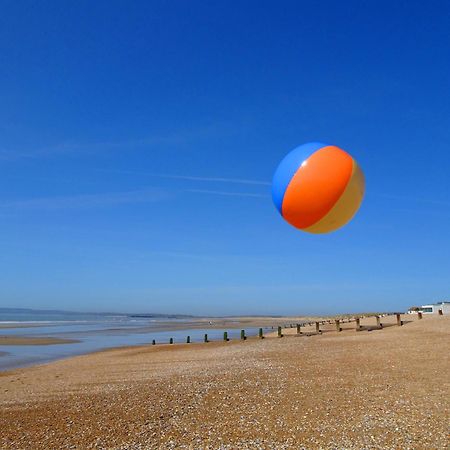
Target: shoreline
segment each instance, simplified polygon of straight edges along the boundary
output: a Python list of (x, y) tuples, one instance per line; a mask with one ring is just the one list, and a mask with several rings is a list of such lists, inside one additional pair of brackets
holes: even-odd
[[(157, 338), (156, 345), (167, 345), (185, 344), (187, 335), (191, 337), (191, 343), (199, 343), (203, 341), (203, 335), (195, 335), (195, 330), (200, 330), (208, 335), (209, 342), (222, 342), (222, 331), (228, 331), (229, 340), (239, 339), (239, 333), (236, 337), (236, 330), (244, 329), (246, 333), (246, 338), (256, 337), (258, 328), (262, 328), (265, 337), (277, 337), (277, 329), (280, 325), (283, 329), (283, 335), (296, 334), (296, 324), (301, 324), (301, 333), (308, 335), (316, 335), (315, 326), (316, 321), (322, 322), (321, 331), (325, 333), (335, 330), (334, 325), (322, 324), (326, 321), (333, 323), (335, 318), (339, 317), (341, 321), (352, 323), (354, 316), (350, 314), (345, 314), (332, 317), (294, 316), (247, 316), (243, 317), (235, 316), (213, 320), (215, 318), (203, 318), (194, 322), (181, 322), (174, 324), (170, 322), (163, 322), (154, 327), (138, 327), (130, 329), (125, 328), (121, 329), (110, 328), (95, 330), (94, 334), (99, 337), (106, 336), (115, 331), (117, 336), (121, 335), (131, 337), (145, 332), (149, 334), (147, 341), (118, 343), (111, 346), (106, 345), (80, 349), (76, 347), (41, 358), (28, 357), (23, 358), (18, 353), (14, 363), (4, 362), (3, 367), (0, 366), (0, 373), (17, 368), (30, 367), (51, 362), (113, 349), (122, 349), (149, 345), (157, 333), (162, 332), (166, 334), (165, 341), (161, 341), (161, 337)], [(46, 336), (34, 336), (19, 334), (0, 336), (0, 345), (17, 347), (26, 346), (56, 346), (60, 344), (84, 344), (83, 339), (75, 339)], [(171, 331), (179, 334), (174, 336), (174, 343), (170, 344), (169, 340)], [(352, 325), (342, 323), (343, 329), (352, 328)], [(365, 315), (362, 320), (370, 321), (373, 317)], [(393, 322), (392, 315), (382, 319)], [(180, 335), (181, 331), (185, 331), (186, 335)], [(219, 330), (221, 335), (216, 335)], [(9, 355), (9, 351), (4, 356)]]
[[(244, 341), (237, 337), (226, 342), (221, 339), (210, 340), (206, 343), (202, 341), (180, 342), (165, 342), (129, 344), (107, 347), (72, 355), (65, 356), (42, 362), (33, 363), (0, 371), (0, 377), (16, 371), (29, 370), (50, 365), (92, 356), (125, 351), (140, 352), (146, 352), (150, 350), (154, 352), (169, 351), (184, 348), (210, 348), (216, 346), (227, 346), (249, 342), (261, 342), (267, 339), (281, 340), (274, 325), (272, 330), (266, 332), (261, 340), (257, 335), (246, 335)], [(354, 321), (341, 322), (341, 333), (335, 333), (335, 323), (320, 325), (321, 333), (315, 333), (315, 321), (332, 320), (329, 315), (325, 318), (311, 317), (294, 318), (285, 316), (282, 328), (282, 338), (307, 338), (323, 336), (328, 336), (330, 332), (335, 337), (341, 337), (356, 330)], [(33, 345), (52, 345), (78, 343), (82, 341), (72, 339), (56, 338), (44, 336), (34, 337), (17, 335), (9, 336), (0, 336), (0, 340), (5, 337), (8, 342), (20, 341), (27, 342), (43, 341), (50, 343), (45, 344), (37, 343), (33, 344), (11, 343), (10, 346)], [(356, 336), (373, 331), (383, 331), (392, 327), (397, 328), (394, 315), (389, 313), (384, 317), (382, 329), (378, 329), (372, 322), (375, 317), (367, 316), (361, 319), (361, 332), (354, 335)], [(291, 327), (286, 324), (287, 319), (294, 321), (303, 322), (300, 336), (296, 332), (296, 326)], [(402, 313), (403, 317), (411, 320), (402, 320), (403, 325), (417, 321), (417, 317)], [(355, 315), (348, 314), (336, 316), (344, 319), (351, 319)], [(0, 356), (6, 356), (10, 352), (0, 351)], [(163, 331), (179, 331), (175, 328), (168, 330), (164, 327)], [(241, 325), (234, 328), (228, 326), (228, 329), (241, 329)], [(444, 319), (448, 320), (450, 327), (450, 315)], [(430, 316), (429, 319), (436, 319), (437, 316)], [(256, 328), (253, 321), (252, 329)], [(214, 327), (210, 329), (223, 329)], [(186, 330), (182, 326), (181, 331)]]
[[(17, 370), (24, 370), (78, 358), (88, 357), (91, 355), (120, 351), (135, 350), (137, 351), (151, 349), (156, 352), (174, 349), (187, 346), (208, 348), (217, 345), (230, 345), (244, 342), (239, 338), (230, 339), (226, 342), (221, 339), (210, 340), (206, 343), (199, 341), (192, 341), (188, 344), (185, 342), (175, 342), (171, 344), (168, 342), (158, 342), (154, 345), (150, 342), (142, 344), (128, 345), (122, 345), (94, 350), (83, 353), (67, 356), (39, 363), (35, 363), (10, 369), (0, 370), (0, 375)], [(315, 321), (308, 324), (302, 325), (302, 335), (296, 337), (310, 337), (319, 336), (315, 331)], [(375, 325), (370, 322), (373, 317), (367, 317), (361, 320), (363, 331), (372, 331), (376, 329)], [(54, 344), (63, 343), (76, 343), (81, 341), (46, 337), (44, 338), (31, 338), (32, 342), (39, 339), (55, 341)], [(282, 331), (283, 337), (292, 337), (296, 336), (296, 327), (282, 327)], [(334, 333), (335, 329), (335, 324), (320, 325), (321, 331), (320, 335), (324, 333)], [(274, 325), (273, 329), (264, 334), (263, 339), (279, 339)], [(345, 322), (340, 325), (343, 332), (354, 331), (354, 322)], [(393, 316), (386, 316), (383, 327), (388, 328), (396, 325)], [(260, 341), (259, 335), (246, 335), (245, 342)], [(168, 330), (164, 327), (163, 331), (179, 331), (176, 329), (172, 329)], [(293, 320), (304, 321), (305, 319), (294, 318)], [(32, 344), (9, 344), (12, 345), (34, 345)], [(36, 343), (35, 345), (52, 345)], [(4, 353), (6, 356), (7, 352), (0, 352), (0, 356)], [(350, 318), (350, 315), (340, 317)], [(234, 327), (238, 330), (241, 326)], [(308, 319), (318, 319), (309, 317)], [(222, 329), (213, 327), (212, 329)], [(228, 327), (228, 329), (233, 329), (232, 327)], [(181, 331), (186, 328), (182, 327)], [(252, 328), (256, 328), (253, 324)], [(2, 336), (0, 336), (0, 344)], [(24, 339), (20, 336), (20, 340)]]

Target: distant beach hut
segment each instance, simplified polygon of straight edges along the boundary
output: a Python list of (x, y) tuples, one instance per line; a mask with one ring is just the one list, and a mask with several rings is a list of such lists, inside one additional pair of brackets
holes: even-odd
[(441, 314), (450, 314), (450, 302), (446, 301), (435, 303), (433, 304), (423, 305), (419, 307), (415, 306), (410, 308), (409, 307), (408, 314), (416, 314), (420, 312), (424, 314), (439, 314), (439, 311), (441, 311)]

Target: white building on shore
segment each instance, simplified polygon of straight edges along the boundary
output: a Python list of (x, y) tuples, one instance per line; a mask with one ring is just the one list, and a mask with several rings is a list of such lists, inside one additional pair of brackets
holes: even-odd
[(424, 305), (420, 307), (414, 307), (409, 309), (408, 312), (410, 314), (416, 314), (417, 312), (421, 312), (424, 314), (438, 314), (440, 309), (441, 310), (443, 314), (450, 314), (450, 302), (446, 301), (442, 302), (440, 302), (432, 304)]

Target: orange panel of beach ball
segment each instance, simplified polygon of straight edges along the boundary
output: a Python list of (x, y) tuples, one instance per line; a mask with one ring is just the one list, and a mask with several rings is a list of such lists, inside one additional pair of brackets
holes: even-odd
[(301, 145), (286, 155), (279, 165), (274, 175), (272, 185), (272, 194), (273, 202), (284, 219), (293, 226), (306, 232), (319, 234), (332, 232), (348, 223), (358, 211), (364, 195), (365, 187), (364, 174), (354, 158), (337, 146), (314, 142)]

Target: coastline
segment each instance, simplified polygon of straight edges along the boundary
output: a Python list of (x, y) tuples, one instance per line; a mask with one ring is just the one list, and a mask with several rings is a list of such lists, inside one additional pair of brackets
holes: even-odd
[(36, 448), (102, 447), (111, 448), (220, 448), (287, 448), (303, 446), (307, 448), (444, 448), (448, 443), (447, 432), (450, 391), (449, 384), (436, 374), (449, 373), (449, 360), (444, 356), (450, 352), (450, 316), (424, 318), (421, 322), (414, 317), (404, 326), (388, 326), (381, 330), (356, 332), (352, 323), (340, 333), (331, 331), (316, 335), (296, 336), (291, 328), (283, 330), (285, 338), (250, 339), (241, 341), (146, 346), (112, 349), (32, 367), (0, 373), (0, 425), (2, 429), (1, 448), (20, 448), (26, 445)]
[[(173, 340), (174, 343), (186, 342), (188, 335), (191, 342), (202, 342), (206, 334), (210, 341), (223, 340), (223, 333), (227, 331), (229, 340), (239, 338), (242, 329), (249, 336), (256, 335), (261, 328), (267, 336), (272, 331), (276, 335), (277, 326), (294, 327), (297, 323), (303, 324), (322, 318), (306, 316), (230, 316), (228, 317), (207, 317), (171, 320), (155, 320), (134, 322), (82, 321), (62, 321), (16, 322), (15, 330), (12, 322), (4, 322), (7, 327), (0, 335), (0, 350), (6, 352), (0, 363), (0, 372), (14, 368), (31, 366), (107, 349), (149, 344), (153, 341), (159, 344)], [(53, 346), (52, 351), (43, 347)]]
[(91, 321), (53, 320), (48, 320), (28, 322), (0, 322), (0, 351), (6, 352), (0, 362), (0, 372), (18, 367), (25, 367), (94, 352), (99, 350), (149, 344), (155, 339), (157, 343), (168, 342), (171, 338), (176, 342), (185, 342), (188, 334), (192, 342), (203, 341), (205, 333), (212, 340), (222, 339), (224, 331), (228, 331), (230, 337), (235, 338), (244, 327), (248, 334), (256, 334), (258, 326), (266, 327), (283, 320), (293, 320), (298, 318), (274, 317), (255, 317), (251, 316), (243, 317), (235, 317), (208, 317), (171, 320), (159, 319), (121, 321), (95, 320)]
[[(191, 343), (203, 342), (204, 336), (208, 335), (208, 342), (223, 340), (224, 332), (228, 331), (228, 340), (235, 340), (240, 338), (240, 330), (245, 331), (246, 339), (257, 336), (259, 330), (263, 330), (264, 337), (278, 337), (277, 328), (283, 328), (283, 335), (293, 335), (297, 334), (296, 326), (301, 325), (301, 334), (308, 335), (318, 334), (315, 325), (319, 320), (321, 333), (325, 333), (335, 330), (334, 321), (339, 318), (343, 330), (352, 329), (355, 316), (351, 314), (340, 315), (323, 317), (313, 316), (253, 316), (205, 317), (187, 321), (183, 320), (175, 322), (167, 321), (158, 321), (156, 326), (150, 326), (146, 325), (129, 328), (116, 328), (112, 323), (110, 327), (87, 331), (91, 345), (86, 345), (83, 338), (83, 334), (74, 334), (72, 339), (69, 332), (65, 332), (60, 336), (45, 335), (49, 322), (44, 320), (40, 334), (15, 333), (10, 335), (0, 335), (0, 350), (4, 351), (3, 356), (9, 356), (0, 365), (0, 373), (17, 368), (32, 366), (113, 349), (121, 349), (150, 345), (152, 341), (159, 345), (167, 344), (173, 340), (172, 344), (184, 344), (189, 335)], [(395, 325), (394, 315), (382, 315), (385, 326)], [(361, 320), (368, 321), (368, 327), (362, 324), (362, 328), (371, 329), (375, 327), (369, 322), (375, 318), (366, 314)], [(97, 336), (103, 345), (92, 345), (92, 336)], [(56, 350), (49, 353), (44, 347), (52, 346)], [(117, 338), (113, 341), (109, 340), (112, 335)], [(33, 328), (40, 327), (37, 323)], [(74, 324), (69, 321), (69, 327)], [(70, 344), (80, 344), (75, 347)], [(37, 347), (33, 351), (30, 347)], [(51, 323), (51, 328), (55, 325)]]

